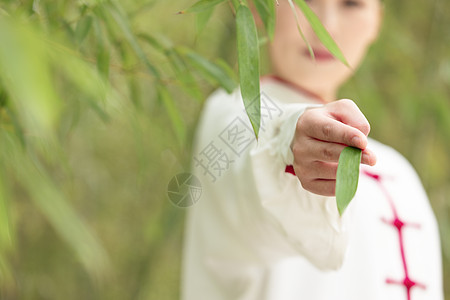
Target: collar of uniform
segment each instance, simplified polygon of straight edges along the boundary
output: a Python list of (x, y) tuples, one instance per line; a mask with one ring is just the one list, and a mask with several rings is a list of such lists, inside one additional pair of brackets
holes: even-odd
[(277, 99), (279, 102), (286, 103), (301, 103), (322, 104), (326, 102), (318, 96), (310, 92), (299, 86), (293, 84), (281, 78), (274, 75), (267, 75), (262, 77), (261, 78), (261, 89), (268, 97)]

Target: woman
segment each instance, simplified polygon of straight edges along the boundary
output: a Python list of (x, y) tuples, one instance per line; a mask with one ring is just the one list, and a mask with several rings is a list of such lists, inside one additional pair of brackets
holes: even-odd
[[(307, 1), (340, 47), (352, 68), (348, 68), (333, 57), (319, 41), (298, 9), (300, 24), (315, 53), (315, 59), (311, 59), (306, 45), (299, 36), (294, 16), (286, 0), (278, 2), (275, 38), (269, 46), (273, 75), (262, 79), (261, 111), (262, 115), (260, 139), (254, 141), (239, 91), (229, 95), (219, 90), (210, 97), (206, 104), (197, 135), (194, 168), (204, 188), (201, 200), (188, 211), (182, 290), (182, 299), (273, 299), (278, 300), (303, 299), (314, 300), (443, 299), (439, 237), (436, 221), (418, 177), (408, 162), (394, 150), (368, 138), (370, 125), (352, 100), (334, 101), (339, 87), (360, 63), (368, 48), (377, 37), (383, 9), (379, 0), (313, 0)], [(357, 194), (341, 218), (338, 213), (334, 196), (338, 156), (346, 144), (363, 149), (361, 172)]]

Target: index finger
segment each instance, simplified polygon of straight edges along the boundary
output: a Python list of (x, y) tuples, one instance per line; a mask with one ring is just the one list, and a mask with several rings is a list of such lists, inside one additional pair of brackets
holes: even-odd
[(342, 99), (329, 104), (324, 107), (330, 115), (332, 117), (337, 120), (350, 126), (356, 128), (361, 131), (364, 135), (368, 136), (370, 129), (370, 125), (368, 121), (357, 105), (351, 100), (347, 99)]
[(329, 142), (337, 143), (355, 147), (362, 149), (365, 149), (367, 145), (367, 138), (360, 130), (319, 113), (305, 115), (298, 124), (298, 126), (302, 126), (303, 131), (308, 137), (319, 140)]

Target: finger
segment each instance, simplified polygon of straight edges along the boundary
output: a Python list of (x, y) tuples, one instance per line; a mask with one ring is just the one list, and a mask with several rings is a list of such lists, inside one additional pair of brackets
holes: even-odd
[(314, 139), (311, 139), (308, 144), (309, 146), (309, 150), (311, 154), (311, 158), (315, 160), (327, 162), (338, 162), (340, 154), (345, 147), (345, 145), (334, 143), (326, 142)]
[(377, 158), (374, 152), (369, 149), (366, 148), (362, 153), (361, 163), (364, 164), (371, 166), (373, 166), (376, 164), (377, 160)]
[(367, 145), (367, 137), (359, 130), (343, 123), (339, 121), (326, 116), (320, 113), (314, 112), (303, 116), (296, 125), (302, 127), (303, 131), (308, 137), (322, 141), (336, 143), (356, 147), (364, 150)]
[(324, 196), (334, 196), (335, 192), (336, 180), (318, 179), (314, 180), (313, 180), (303, 183), (302, 184), (303, 188), (308, 191), (313, 193), (316, 194)]
[(316, 179), (320, 179), (335, 180), (338, 166), (338, 163), (332, 163), (320, 161), (315, 161), (311, 163), (311, 174), (312, 178)]
[[(342, 150), (347, 146), (343, 145), (334, 143), (330, 143), (317, 140), (310, 140), (309, 147), (310, 159), (316, 160), (318, 162), (329, 163), (338, 162)], [(377, 163), (377, 158), (374, 152), (367, 148), (362, 152), (361, 163), (371, 166), (373, 166)], [(325, 177), (317, 176), (319, 178), (329, 178)]]
[(370, 129), (370, 125), (366, 118), (357, 105), (351, 100), (347, 99), (344, 99), (333, 102), (326, 106), (327, 111), (329, 112), (332, 117), (339, 121), (352, 127), (356, 128), (362, 132), (366, 136), (368, 136)]

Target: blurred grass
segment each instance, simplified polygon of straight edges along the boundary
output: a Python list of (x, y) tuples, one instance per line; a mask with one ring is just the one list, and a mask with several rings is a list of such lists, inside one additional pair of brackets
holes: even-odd
[[(26, 106), (37, 99), (19, 90), (34, 88), (26, 78), (9, 85), (17, 76), (7, 70), (16, 67), (15, 61), (0, 60), (0, 164), (1, 168), (0, 207), (8, 208), (0, 213), (0, 299), (178, 299), (184, 211), (171, 205), (166, 196), (167, 185), (173, 176), (189, 168), (191, 140), (203, 101), (217, 83), (177, 54), (175, 48), (181, 45), (213, 60), (219, 57), (230, 63), (236, 71), (235, 34), (232, 15), (226, 2), (217, 7), (203, 30), (198, 34), (195, 15), (175, 15), (179, 11), (190, 6), (194, 1), (78, 1), (5, 1), (0, 2), (1, 11), (11, 15), (0, 23), (0, 31), (18, 23), (39, 40), (30, 42), (42, 46), (41, 54), (27, 48), (24, 57), (46, 57), (51, 94), (59, 110), (49, 109), (50, 119), (36, 119), (42, 106)], [(450, 51), (450, 4), (447, 0), (420, 1), (411, 5), (392, 0), (386, 2), (385, 23), (379, 41), (371, 50), (368, 58), (356, 75), (340, 92), (343, 97), (355, 99), (371, 122), (373, 137), (396, 148), (410, 160), (422, 178), (441, 228), (445, 276), (444, 286), (450, 287), (450, 158)], [(186, 137), (173, 125), (176, 114), (170, 117), (157, 91), (158, 86), (166, 89), (181, 117), (178, 121)], [(85, 231), (73, 236), (58, 227), (75, 225)], [(29, 159), (28, 165), (18, 172), (19, 153)], [(123, 23), (106, 10), (111, 6), (128, 21)], [(57, 194), (35, 194), (43, 188), (42, 184), (51, 186)], [(66, 212), (46, 202), (47, 197), (62, 203)], [(155, 38), (162, 46), (158, 48), (141, 34)], [(137, 36), (136, 47), (124, 26)], [(14, 148), (8, 147), (7, 136), (14, 137)], [(71, 215), (62, 225), (56, 220)], [(267, 72), (267, 58), (261, 62)], [(15, 52), (1, 56), (22, 55)], [(450, 288), (445, 291), (450, 300)]]

